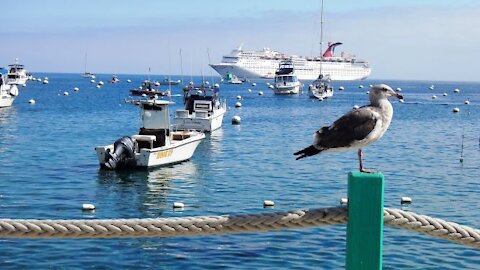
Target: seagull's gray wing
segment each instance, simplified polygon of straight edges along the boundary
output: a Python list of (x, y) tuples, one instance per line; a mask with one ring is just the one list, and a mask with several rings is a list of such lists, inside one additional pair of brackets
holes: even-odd
[(317, 148), (322, 149), (345, 147), (352, 145), (355, 141), (359, 141), (367, 137), (374, 128), (378, 120), (377, 116), (378, 114), (375, 107), (365, 106), (351, 111), (344, 115), (333, 123), (330, 127), (323, 127), (318, 131), (317, 131), (315, 143)]

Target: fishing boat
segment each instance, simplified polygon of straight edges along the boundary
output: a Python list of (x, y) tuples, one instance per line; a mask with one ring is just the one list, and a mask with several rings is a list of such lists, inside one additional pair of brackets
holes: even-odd
[(300, 90), (301, 84), (296, 75), (295, 74), (295, 70), (293, 64), (293, 62), (289, 60), (284, 61), (280, 62), (279, 67), (275, 73), (275, 77), (274, 86), (273, 90), (275, 94), (283, 95), (288, 94), (298, 94)]
[(226, 111), (226, 102), (219, 99), (219, 87), (216, 83), (213, 88), (209, 87), (204, 84), (200, 87), (194, 87), (192, 83), (187, 87), (183, 88), (184, 108), (176, 111), (173, 122), (174, 126), (178, 129), (185, 130), (195, 130), (207, 132), (211, 132), (221, 127), (223, 122), (224, 115)]
[(153, 98), (149, 99), (135, 99), (126, 101), (129, 103), (138, 106), (141, 110), (142, 126), (138, 134), (130, 136), (125, 136), (119, 139), (113, 144), (95, 147), (100, 166), (107, 169), (116, 170), (130, 168), (145, 168), (157, 166), (163, 166), (181, 162), (190, 159), (193, 155), (199, 143), (205, 138), (205, 134), (201, 132), (189, 130), (185, 130), (177, 131), (170, 128), (169, 106), (174, 102)]
[(182, 81), (180, 80), (172, 80), (167, 78), (161, 81), (159, 81), (159, 84), (162, 85), (177, 85)]
[(15, 63), (8, 66), (9, 68), (7, 77), (8, 79), (8, 84), (20, 85), (24, 85), (26, 83), (30, 76), (31, 75), (27, 73), (27, 71), (24, 67), (24, 65), (18, 63), (18, 58), (15, 58)]
[(144, 80), (139, 88), (131, 89), (130, 91), (131, 95), (136, 96), (147, 96), (151, 97), (158, 96), (167, 96), (171, 95), (169, 90), (164, 91), (160, 91), (157, 86), (157, 84), (152, 82), (149, 80), (145, 80), (145, 82)]
[(10, 107), (19, 93), (18, 89), (16, 85), (17, 84), (9, 84), (8, 81), (8, 77), (7, 75), (8, 73), (6, 69), (0, 68), (0, 108), (5, 107)]
[[(324, 75), (323, 66), (323, 62), (321, 60), (319, 68), (319, 75), (317, 79), (312, 82), (309, 86), (309, 96), (312, 98), (316, 98), (320, 100), (324, 100), (324, 99), (332, 97), (334, 92), (333, 88), (331, 84), (330, 74)], [(322, 0), (321, 5), (321, 23), (320, 45), (320, 49), (322, 52), (323, 36), (323, 0)], [(325, 54), (321, 56), (323, 61), (323, 57), (328, 57), (330, 56)]]
[(225, 76), (222, 78), (224, 83), (233, 84), (241, 84), (244, 82), (241, 80), (235, 75), (229, 72), (227, 72)]

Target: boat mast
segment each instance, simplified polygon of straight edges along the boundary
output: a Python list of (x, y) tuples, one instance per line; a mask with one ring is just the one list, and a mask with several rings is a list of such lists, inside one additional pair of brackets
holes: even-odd
[(322, 73), (323, 55), (323, 22), (324, 24), (323, 17), (323, 11), (324, 1), (322, 0), (321, 3), (321, 10), (320, 27), (320, 64), (320, 71), (319, 78), (323, 77)]

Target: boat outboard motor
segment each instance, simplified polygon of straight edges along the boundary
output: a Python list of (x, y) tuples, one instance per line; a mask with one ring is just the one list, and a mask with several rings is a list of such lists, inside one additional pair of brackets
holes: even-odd
[(109, 151), (106, 154), (106, 163), (104, 164), (107, 168), (112, 169), (127, 167), (131, 165), (135, 162), (134, 155), (135, 144), (132, 138), (127, 136), (125, 136), (115, 141), (114, 145), (114, 149), (113, 153)]

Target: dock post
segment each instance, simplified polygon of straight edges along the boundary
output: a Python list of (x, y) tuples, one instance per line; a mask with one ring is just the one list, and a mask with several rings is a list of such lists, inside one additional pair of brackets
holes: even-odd
[(382, 252), (384, 213), (383, 214), (384, 200), (384, 177), (382, 173), (372, 173), (350, 172), (348, 176), (348, 212), (346, 270), (363, 270), (382, 269)]

